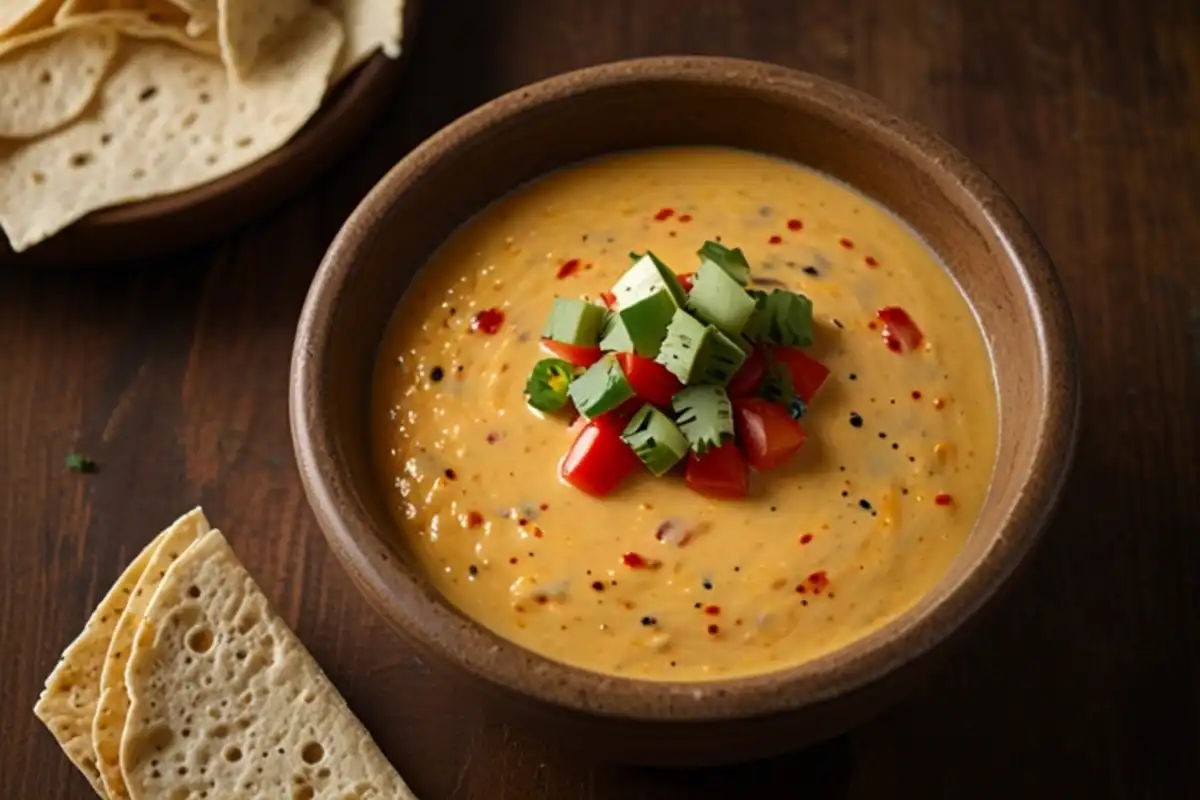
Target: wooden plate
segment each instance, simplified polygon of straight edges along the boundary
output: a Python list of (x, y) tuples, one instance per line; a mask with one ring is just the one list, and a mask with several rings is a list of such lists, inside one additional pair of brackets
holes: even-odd
[[(333, 91), (316, 115), (289, 143), (241, 170), (188, 191), (92, 213), (47, 240), (17, 255), (0, 234), (0, 267), (22, 266), (87, 267), (152, 256), (203, 242), (226, 234), (257, 216), (272, 210), (331, 166), (363, 133), (393, 95), (405, 55), (394, 61), (377, 53)], [(404, 12), (404, 54), (408, 52), (419, 2), (408, 0)]]

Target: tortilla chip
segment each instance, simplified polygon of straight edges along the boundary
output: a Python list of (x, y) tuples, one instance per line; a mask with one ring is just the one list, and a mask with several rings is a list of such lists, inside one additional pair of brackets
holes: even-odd
[(39, 41), (0, 56), (0, 86), (5, 88), (0, 94), (0, 138), (28, 138), (41, 135), (60, 127), (80, 115), (96, 95), (118, 48), (118, 38), (115, 32), (103, 29), (66, 31), (47, 29)]
[(311, 0), (275, 0), (267, 4), (261, 0), (217, 0), (218, 24), (218, 36), (222, 59), (230, 73), (236, 80), (245, 81), (249, 79), (262, 51), (286, 32), (296, 18), (313, 10)]
[(62, 27), (106, 27), (137, 39), (169, 41), (196, 52), (211, 56), (219, 56), (219, 47), (215, 34), (204, 37), (195, 37), (188, 34), (185, 29), (189, 19), (187, 14), (166, 0), (67, 0), (56, 14), (55, 25)]
[(113, 632), (99, 681), (99, 698), (92, 727), (93, 743), (101, 779), (110, 800), (128, 797), (120, 766), (120, 742), (125, 726), (129, 703), (124, 678), (137, 629), (154, 594), (169, 567), (194, 543), (210, 530), (210, 526), (202, 511), (198, 508), (180, 518), (157, 539), (158, 543), (122, 613)]
[(185, 28), (189, 36), (198, 37), (207, 36), (216, 34), (218, 18), (217, 0), (171, 0), (172, 3), (187, 13), (189, 18)]
[(208, 797), (399, 798), (414, 797), (300, 641), (277, 615), (219, 532), (213, 530), (185, 552), (168, 570), (140, 625), (126, 675), (131, 704), (120, 758), (131, 798)]
[(338, 81), (381, 48), (389, 58), (396, 58), (400, 55), (403, 32), (403, 12), (404, 0), (324, 0), (324, 5), (332, 10), (342, 21), (345, 28), (346, 43), (335, 74), (334, 82)]
[(1, 0), (0, 5), (0, 40), (35, 31), (50, 25), (57, 9), (62, 0)]
[(81, 634), (67, 647), (55, 668), (46, 680), (45, 687), (34, 709), (35, 715), (46, 725), (71, 761), (78, 767), (101, 797), (107, 797), (97, 767), (92, 734), (92, 723), (99, 693), (100, 676), (110, 639), (127, 602), (161, 539), (161, 534), (143, 550), (124, 571), (93, 613)]
[(4, 153), (0, 147), (0, 224), (15, 251), (24, 250), (97, 209), (190, 189), (231, 173), (271, 152), (289, 140), (318, 109), (343, 41), (340, 23), (327, 11), (316, 8), (299, 18), (259, 60), (254, 78), (245, 84), (231, 84), (220, 63), (155, 41), (124, 49), (92, 108), (67, 128)]

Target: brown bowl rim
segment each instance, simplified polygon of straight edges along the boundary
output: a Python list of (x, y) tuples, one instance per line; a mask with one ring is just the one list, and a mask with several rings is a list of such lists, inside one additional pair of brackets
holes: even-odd
[[(1048, 256), (1027, 221), (990, 178), (931, 130), (893, 114), (881, 101), (824, 78), (767, 63), (719, 57), (667, 56), (612, 62), (559, 75), (510, 92), (459, 118), (424, 142), (390, 170), (360, 204), (337, 235), (316, 274), (301, 315), (293, 355), (290, 396), (291, 425), (298, 466), (308, 499), (332, 548), (361, 590), (394, 628), (425, 651), (498, 688), (579, 712), (647, 721), (707, 721), (777, 713), (828, 700), (871, 683), (928, 653), (957, 629), (993, 595), (1035, 543), (1054, 512), (1072, 461), (1077, 434), (1079, 394), (1075, 335), (1065, 294)], [(331, 312), (347, 275), (372, 238), (386, 228), (389, 206), (432, 165), (487, 129), (546, 103), (589, 92), (652, 81), (707, 84), (735, 90), (764, 87), (815, 105), (861, 127), (957, 188), (982, 209), (988, 228), (1003, 244), (1026, 289), (1021, 301), (1030, 306), (1044, 376), (1042, 406), (1034, 463), (988, 551), (954, 584), (934, 590), (909, 610), (878, 630), (838, 650), (800, 665), (759, 675), (699, 682), (646, 680), (599, 674), (545, 658), (502, 638), (429, 597), (390, 560), (376, 557), (380, 537), (364, 513), (349, 506), (340, 514), (337, 499), (355, 496), (351, 478), (328, 454), (329, 426), (318, 405)], [(399, 597), (387, 588), (398, 579)]]

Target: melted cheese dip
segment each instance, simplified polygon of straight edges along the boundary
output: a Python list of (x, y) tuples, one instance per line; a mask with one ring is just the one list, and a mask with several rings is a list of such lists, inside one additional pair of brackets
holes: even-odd
[[(908, 609), (939, 580), (967, 537), (986, 494), (996, 447), (996, 406), (989, 354), (967, 301), (924, 243), (885, 209), (820, 173), (760, 155), (726, 149), (678, 148), (615, 155), (554, 173), (500, 200), (468, 222), (436, 253), (401, 302), (379, 352), (371, 414), (376, 463), (405, 545), (450, 603), (499, 635), (550, 658), (599, 672), (662, 680), (702, 680), (767, 672), (818, 657), (869, 633)], [(656, 479), (643, 470), (606, 498), (593, 498), (559, 481), (558, 461), (574, 438), (565, 419), (541, 416), (524, 404), (523, 383), (543, 353), (537, 341), (555, 295), (596, 298), (629, 268), (628, 252), (652, 250), (677, 272), (692, 272), (705, 238), (744, 249), (760, 289), (781, 285), (810, 296), (816, 311), (815, 345), (807, 351), (832, 371), (802, 421), (809, 438), (800, 453), (778, 470), (752, 475), (749, 499), (711, 500), (691, 492), (678, 474)], [(887, 347), (874, 313), (882, 306), (902, 306), (925, 334), (922, 347), (897, 354)], [(630, 568), (626, 553), (637, 553), (657, 568)]]

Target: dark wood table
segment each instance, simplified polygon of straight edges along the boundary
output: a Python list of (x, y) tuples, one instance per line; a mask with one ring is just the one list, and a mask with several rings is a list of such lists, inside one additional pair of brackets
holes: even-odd
[[(105, 271), (4, 272), (0, 287), (0, 796), (22, 800), (89, 796), (86, 786), (30, 712), (44, 677), (122, 567), (159, 528), (197, 502), (205, 508), (422, 798), (883, 797), (1200, 797), (1200, 430), (1200, 4), (1186, 1), (895, 0), (724, 1), (442, 0), (429, 3), (405, 78), (388, 115), (355, 154), (283, 209), (208, 247)], [(466, 702), (395, 641), (335, 563), (304, 500), (291, 455), (286, 400), (292, 331), (310, 278), (337, 226), (376, 179), (415, 143), (464, 111), (513, 87), (569, 69), (618, 58), (682, 52), (751, 56), (811, 70), (864, 89), (943, 133), (996, 178), (1031, 219), (1058, 263), (1073, 305), (1082, 347), (1085, 414), (1078, 463), (1059, 518), (1021, 583), (966, 647), (908, 700), (847, 736), (795, 755), (735, 768), (680, 772), (596, 765), (510, 727)], [(65, 472), (63, 455), (77, 448), (102, 462), (99, 475)]]

